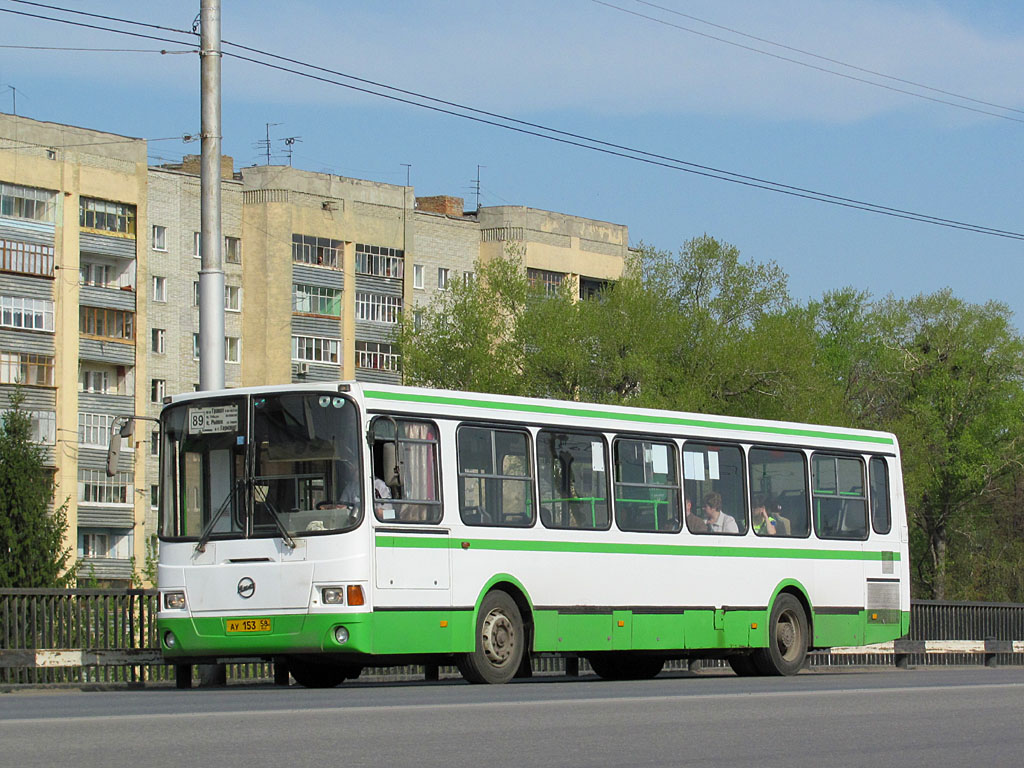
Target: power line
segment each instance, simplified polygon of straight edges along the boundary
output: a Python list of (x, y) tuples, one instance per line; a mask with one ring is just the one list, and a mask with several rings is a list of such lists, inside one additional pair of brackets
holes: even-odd
[(1024, 124), (1024, 119), (966, 105), (893, 86), (838, 71), (790, 57), (774, 53), (703, 32), (662, 19), (601, 0), (591, 0), (593, 3), (650, 21), (745, 50), (860, 83), (965, 110)]
[(739, 30), (725, 26), (645, 0), (634, 0), (634, 2), (685, 18), (753, 40), (868, 74), (880, 77), (956, 98), (991, 107), (1024, 114), (1024, 109), (1017, 108), (983, 100), (874, 70), (805, 50), (743, 32)]
[(76, 47), (40, 46), (18, 45), (0, 45), (0, 49), (13, 49), (68, 52), (104, 52), (127, 53), (157, 53), (166, 55), (169, 54), (189, 54), (198, 52), (198, 49), (177, 50), (157, 49), (133, 49), (111, 48)]
[[(378, 91), (231, 52), (221, 52), (226, 56), (397, 102), (560, 143), (648, 164), (786, 195), (913, 221), (1010, 239), (1024, 240), (1024, 233), (998, 229), (942, 217), (937, 217), (794, 186), (698, 164), (596, 139), (451, 102), (328, 69), (254, 48), (222, 40), (223, 44), (317, 71), (413, 97), (408, 98)], [(136, 32), (100, 27), (90, 24), (0, 8), (0, 11), (120, 34), (181, 44), (177, 41)], [(108, 20), (125, 21), (114, 17), (103, 17)], [(59, 8), (38, 3), (32, 4), (44, 7)]]

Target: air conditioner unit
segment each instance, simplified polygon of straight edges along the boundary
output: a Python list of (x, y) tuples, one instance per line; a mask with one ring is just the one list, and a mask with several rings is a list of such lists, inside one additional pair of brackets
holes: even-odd
[(309, 372), (309, 364), (305, 362), (297, 363), (296, 369), (297, 375), (307, 375)]

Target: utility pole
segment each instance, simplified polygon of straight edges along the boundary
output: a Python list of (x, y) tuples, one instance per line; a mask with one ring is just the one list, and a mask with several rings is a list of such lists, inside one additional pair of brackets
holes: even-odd
[(201, 0), (201, 138), (201, 267), (199, 275), (199, 313), (200, 391), (224, 388), (224, 275), (222, 265), (221, 178), (221, 23), (220, 0)]

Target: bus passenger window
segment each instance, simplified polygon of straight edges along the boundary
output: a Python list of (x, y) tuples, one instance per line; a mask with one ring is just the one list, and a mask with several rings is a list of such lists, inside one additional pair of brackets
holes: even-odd
[(513, 527), (528, 527), (534, 524), (534, 507), (532, 497), (532, 472), (528, 434), (520, 431), (468, 426), (461, 426), (457, 433), (460, 514), (464, 524), (471, 525)]
[(372, 447), (373, 461), (374, 514), (381, 522), (437, 524), (442, 519), (442, 510), (438, 481), (438, 429), (432, 422), (384, 417), (375, 418), (372, 429), (374, 438)]
[[(801, 451), (754, 447), (750, 449), (748, 457), (751, 504), (752, 526), (756, 535), (770, 535), (784, 537), (803, 537), (809, 534), (809, 519), (806, 462), (804, 455)], [(763, 505), (764, 515), (754, 508), (754, 499)]]
[(747, 522), (744, 483), (744, 467), (742, 451), (738, 446), (686, 442), (683, 451), (684, 494), (686, 510), (687, 526), (691, 533), (718, 533), (740, 535), (747, 533)]
[(676, 446), (670, 443), (622, 439), (617, 439), (614, 444), (615, 466), (615, 501), (617, 526), (623, 531), (678, 532), (681, 528)]
[(889, 492), (887, 466), (885, 460), (879, 457), (875, 457), (870, 460), (869, 466), (870, 482), (870, 498), (872, 525), (875, 532), (879, 534), (888, 534), (891, 529), (891, 517), (889, 503)]
[(864, 480), (864, 469), (862, 460), (854, 457), (844, 457), (815, 454), (812, 460), (812, 478), (814, 521), (817, 536), (826, 539), (864, 539), (867, 535), (867, 507)]
[(610, 522), (604, 442), (600, 435), (542, 430), (537, 436), (537, 460), (540, 495), (541, 519), (544, 527), (604, 530), (610, 526)]

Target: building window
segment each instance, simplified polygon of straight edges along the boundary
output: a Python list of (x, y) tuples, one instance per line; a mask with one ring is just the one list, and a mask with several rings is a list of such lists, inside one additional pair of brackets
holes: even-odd
[(225, 337), (225, 363), (240, 363), (240, 337), (229, 337)]
[(292, 360), (334, 364), (339, 364), (340, 341), (336, 339), (304, 336), (292, 336)]
[(564, 273), (550, 271), (530, 268), (526, 270), (528, 283), (531, 288), (543, 287), (544, 291), (547, 296), (555, 296), (557, 293), (565, 277)]
[[(84, 446), (107, 448), (112, 434), (112, 427), (118, 417), (111, 414), (80, 412), (78, 419), (78, 442)], [(121, 446), (123, 450), (132, 450), (130, 438), (121, 438)]]
[(119, 341), (130, 341), (134, 339), (134, 313), (127, 311), (85, 306), (80, 306), (80, 334)]
[(0, 326), (19, 329), (50, 331), (54, 331), (54, 302), (50, 300), (33, 299), (15, 296), (6, 296), (0, 295)]
[(402, 297), (365, 292), (356, 292), (355, 306), (356, 320), (394, 324), (399, 321), (402, 309)]
[(224, 259), (226, 263), (241, 264), (241, 242), (239, 238), (226, 236), (224, 239)]
[(355, 244), (355, 261), (356, 273), (391, 278), (401, 279), (404, 275), (404, 251), (388, 247), (364, 244)]
[(151, 432), (150, 449), (150, 455), (155, 456), (159, 455), (160, 429), (156, 429)]
[(226, 311), (236, 312), (240, 312), (241, 306), (240, 293), (240, 287), (236, 285), (225, 285), (225, 296), (224, 307)]
[(199, 304), (199, 282), (194, 280), (193, 285), (193, 306), (198, 308)]
[(161, 403), (166, 395), (166, 380), (155, 378), (151, 380), (151, 402), (156, 403)]
[(131, 504), (133, 492), (132, 474), (128, 472), (119, 472), (113, 477), (107, 477), (106, 472), (102, 470), (79, 469), (78, 478), (78, 502), (101, 504)]
[(463, 284), (468, 287), (472, 285), (475, 278), (475, 274), (471, 271), (464, 271), (463, 274)]
[(400, 356), (394, 350), (394, 345), (387, 343), (357, 341), (355, 345), (357, 368), (374, 370), (399, 371)]
[(301, 284), (293, 284), (292, 299), (292, 312), (336, 317), (340, 317), (342, 290), (324, 286)]
[(414, 310), (413, 315), (413, 328), (416, 333), (422, 330), (423, 324), (424, 310)]
[(424, 266), (421, 264), (415, 264), (413, 274), (413, 287), (417, 289), (424, 289)]
[(438, 268), (437, 279), (437, 286), (438, 290), (448, 290), (450, 279), (450, 270), (447, 268)]
[(193, 250), (192, 254), (194, 258), (201, 258), (201, 251), (202, 239), (201, 232), (194, 232)]
[(110, 547), (108, 534), (104, 533), (81, 533), (81, 557), (93, 559), (105, 559), (109, 557)]
[(83, 368), (80, 377), (81, 392), (85, 393), (102, 394), (116, 394), (112, 387), (112, 377), (110, 371), (99, 369)]
[(192, 339), (193, 341), (193, 360), (200, 360), (200, 333), (193, 333)]
[(307, 235), (292, 234), (292, 248), (293, 262), (329, 267), (337, 269), (340, 265), (339, 256), (343, 241)]
[(165, 351), (166, 330), (161, 328), (153, 328), (151, 331), (151, 351), (156, 354), (164, 354), (166, 350)]
[(80, 226), (87, 229), (132, 235), (136, 232), (136, 211), (135, 206), (107, 201), (82, 197), (80, 201)]
[(159, 225), (152, 225), (151, 238), (152, 248), (157, 251), (167, 251), (166, 238), (166, 227)]
[(154, 509), (158, 508), (159, 492), (159, 486), (155, 484), (150, 486), (150, 506)]
[(53, 386), (53, 374), (54, 360), (53, 356), (33, 354), (14, 351), (0, 351), (0, 383), (9, 384), (20, 384), (36, 386)]
[[(30, 419), (30, 427), (29, 440), (36, 443), (48, 445), (55, 445), (56, 425), (56, 415), (54, 411), (22, 411)], [(8, 411), (3, 408), (0, 412), (0, 420)]]
[(111, 265), (102, 263), (90, 262), (83, 261), (80, 265), (80, 285), (98, 287), (111, 287), (113, 280), (113, 270)]
[(158, 276), (153, 276), (153, 301), (158, 302), (167, 302), (167, 284), (166, 277)]
[(54, 250), (53, 246), (34, 244), (0, 238), (0, 271), (4, 271), (22, 274), (47, 277), (54, 277)]
[(55, 222), (55, 210), (56, 192), (47, 190), (6, 183), (0, 183), (0, 216), (26, 219), (36, 221)]

